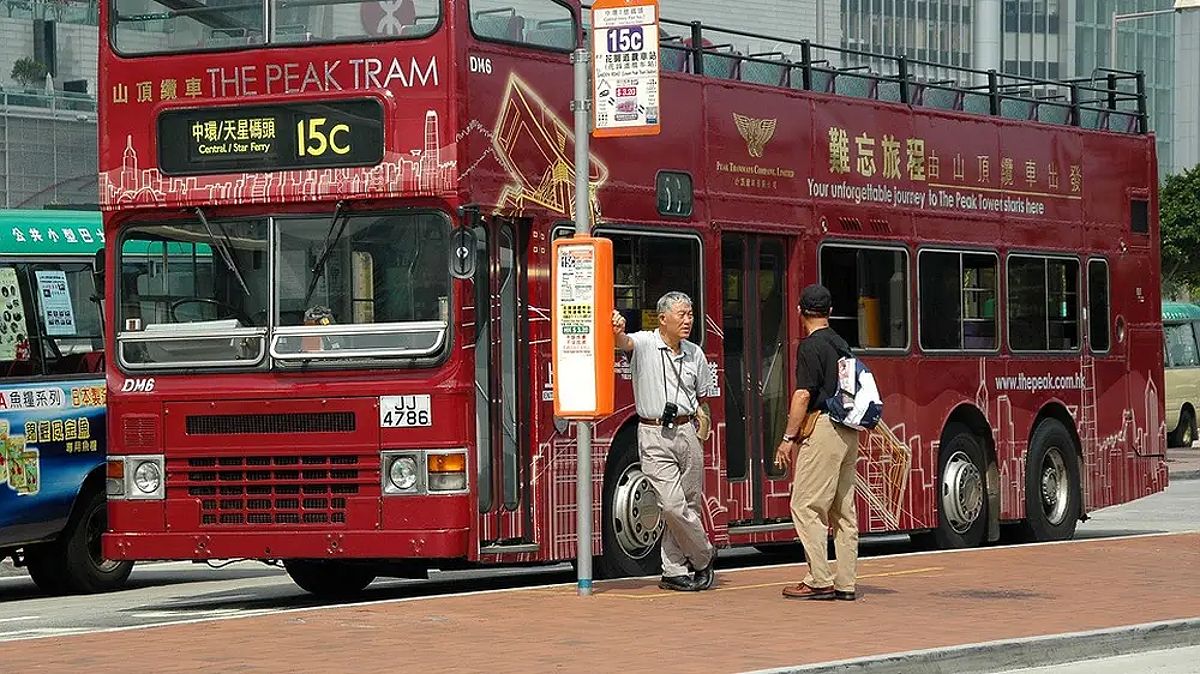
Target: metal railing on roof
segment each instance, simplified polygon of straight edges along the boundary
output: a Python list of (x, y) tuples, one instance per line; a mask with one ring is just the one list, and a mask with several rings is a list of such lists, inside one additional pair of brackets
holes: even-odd
[[(1148, 128), (1144, 73), (1098, 68), (1091, 77), (1062, 80), (1053, 80), (968, 68), (899, 56), (817, 44), (805, 39), (798, 40), (663, 18), (660, 22), (660, 61), (663, 70), (769, 86), (872, 99), (914, 106), (1132, 134), (1147, 134)], [(770, 45), (768, 51), (751, 52), (750, 44)], [(920, 75), (929, 72), (942, 74), (943, 80)]]

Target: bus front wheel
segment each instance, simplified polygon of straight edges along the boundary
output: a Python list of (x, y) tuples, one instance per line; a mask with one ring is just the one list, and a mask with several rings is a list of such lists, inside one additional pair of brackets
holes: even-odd
[(101, 536), (106, 529), (107, 515), (105, 495), (96, 489), (90, 489), (81, 495), (78, 509), (59, 538), (53, 542), (32, 546), (26, 552), (26, 561), (31, 577), (41, 590), (50, 594), (75, 593), (96, 593), (114, 590), (123, 585), (132, 571), (133, 562), (106, 560), (101, 553)]
[(661, 537), (664, 526), (657, 494), (649, 480), (641, 471), (636, 438), (627, 438), (613, 445), (614, 458), (606, 472), (603, 491), (603, 554), (597, 560), (596, 569), (599, 578), (655, 575), (661, 572)]
[(319, 597), (332, 598), (341, 598), (350, 597), (359, 593), (375, 580), (376, 574), (367, 569), (345, 562), (313, 560), (285, 560), (284, 566), (288, 574), (297, 585), (304, 590)]

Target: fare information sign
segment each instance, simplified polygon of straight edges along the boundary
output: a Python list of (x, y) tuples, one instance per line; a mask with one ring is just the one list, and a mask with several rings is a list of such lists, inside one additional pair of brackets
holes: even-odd
[(158, 118), (159, 166), (163, 173), (170, 175), (374, 165), (380, 163), (384, 151), (382, 106), (374, 99), (311, 101), (264, 105), (168, 110)]
[(658, 0), (597, 0), (592, 7), (594, 135), (600, 137), (657, 135), (661, 130)]

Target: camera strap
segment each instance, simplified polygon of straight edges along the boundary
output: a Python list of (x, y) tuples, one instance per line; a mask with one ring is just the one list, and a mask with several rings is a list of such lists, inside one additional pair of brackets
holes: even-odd
[(671, 369), (675, 375), (676, 383), (675, 395), (672, 397), (669, 394), (669, 389), (667, 385), (666, 366), (667, 357), (666, 350), (660, 349), (660, 362), (662, 366), (664, 389), (664, 400), (671, 397), (674, 404), (678, 405), (678, 400), (682, 387), (682, 371), (683, 365), (681, 361), (676, 363), (673, 357)]

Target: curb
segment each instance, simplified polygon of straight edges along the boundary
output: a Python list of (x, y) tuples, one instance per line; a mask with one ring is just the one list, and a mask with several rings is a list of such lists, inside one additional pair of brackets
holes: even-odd
[(989, 674), (1017, 669), (1038, 667), (1195, 645), (1200, 641), (1200, 618), (1189, 618), (1097, 630), (988, 642), (943, 648), (913, 651), (800, 666), (761, 670), (757, 674), (910, 674), (917, 672), (932, 674)]

